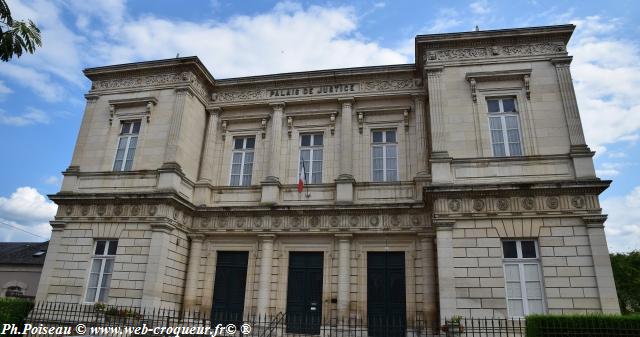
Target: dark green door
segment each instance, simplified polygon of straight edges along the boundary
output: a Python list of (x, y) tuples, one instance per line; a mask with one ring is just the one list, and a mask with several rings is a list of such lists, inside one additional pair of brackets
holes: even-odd
[(323, 267), (323, 252), (290, 252), (289, 259), (288, 279), (287, 302), (287, 313), (286, 320), (288, 333), (319, 334), (321, 321), (322, 309), (322, 289)]
[(404, 252), (369, 252), (367, 256), (367, 294), (368, 326), (369, 336), (378, 337), (404, 337), (406, 328), (406, 314), (405, 261)]
[(214, 289), (212, 311), (212, 322), (223, 324), (241, 322), (243, 318), (247, 269), (248, 261), (248, 252), (244, 251), (219, 251), (217, 255), (216, 271)]

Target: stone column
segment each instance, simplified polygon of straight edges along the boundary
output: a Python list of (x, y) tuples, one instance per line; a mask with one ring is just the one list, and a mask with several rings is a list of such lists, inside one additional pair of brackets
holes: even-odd
[(417, 145), (415, 153), (417, 157), (417, 176), (424, 176), (428, 175), (427, 168), (427, 138), (425, 114), (424, 106), (425, 102), (425, 98), (422, 94), (413, 95), (415, 110), (416, 135)]
[(262, 188), (262, 194), (261, 203), (268, 205), (276, 204), (279, 200), (280, 178), (279, 180), (280, 170), (280, 151), (282, 147), (281, 142), (282, 138), (283, 118), (285, 103), (283, 102), (270, 104), (273, 110), (271, 117), (271, 126), (269, 135), (270, 141), (269, 153), (265, 155), (268, 157), (267, 170), (267, 175), (264, 181), (261, 182)]
[(168, 132), (167, 140), (167, 144), (165, 152), (164, 161), (165, 164), (177, 165), (177, 154), (182, 122), (186, 99), (190, 89), (184, 88), (175, 89), (175, 99)]
[(163, 290), (163, 284), (166, 273), (166, 266), (168, 262), (168, 248), (170, 241), (171, 233), (175, 227), (165, 223), (151, 224), (152, 235), (146, 269), (145, 279), (143, 284), (142, 301), (142, 307), (148, 310), (156, 309), (161, 307), (161, 303)]
[(194, 205), (209, 204), (211, 200), (210, 195), (211, 191), (209, 187), (214, 181), (214, 166), (216, 162), (215, 157), (216, 140), (218, 132), (220, 118), (221, 108), (214, 108), (210, 110), (207, 110), (208, 114), (206, 130), (203, 145), (202, 157), (200, 163), (199, 176), (195, 187), (194, 200)]
[[(62, 242), (62, 235), (66, 225), (66, 223), (61, 221), (50, 221), (52, 228), (51, 236), (45, 257), (45, 261), (41, 273), (36, 295), (36, 302), (40, 302), (47, 301), (48, 299), (49, 286), (52, 279), (53, 272), (57, 259), (57, 255), (60, 245)], [(79, 301), (80, 303), (84, 302), (84, 292), (83, 292)]]
[(436, 269), (435, 258), (434, 235), (431, 233), (421, 233), (419, 234), (422, 253), (421, 259), (422, 263), (423, 293), (423, 305), (422, 309), (425, 321), (430, 322), (437, 318), (436, 297)]
[(259, 237), (261, 248), (261, 254), (258, 289), (257, 307), (256, 311), (258, 315), (265, 315), (269, 314), (271, 286), (272, 269), (273, 247), (275, 235), (268, 234), (266, 235), (259, 235)]
[(602, 313), (620, 313), (619, 303), (612, 270), (604, 229), (604, 222), (608, 216), (604, 215), (596, 215), (594, 216), (587, 216), (583, 217), (583, 221), (587, 227), (587, 231), (593, 260), (595, 274), (601, 306)]
[(427, 82), (429, 105), (429, 112), (432, 144), (432, 149), (430, 157), (432, 180), (434, 184), (443, 184), (452, 183), (453, 179), (451, 172), (451, 159), (446, 147), (446, 123), (444, 113), (444, 104), (442, 96), (442, 81), (441, 79), (444, 67), (425, 67)]
[(196, 300), (198, 281), (200, 267), (202, 248), (204, 236), (196, 234), (197, 235), (190, 235), (191, 242), (190, 247), (188, 265), (188, 269), (186, 277), (185, 291), (184, 295), (183, 308), (186, 310), (192, 310), (196, 309)]
[(338, 241), (339, 260), (338, 263), (338, 280), (337, 303), (338, 319), (345, 319), (349, 318), (350, 302), (350, 292), (351, 260), (351, 244), (352, 234), (338, 234), (335, 236)]
[(338, 99), (341, 104), (340, 125), (340, 147), (339, 170), (339, 174), (336, 180), (336, 203), (343, 204), (349, 204), (353, 202), (353, 186), (355, 182), (353, 175), (353, 151), (352, 132), (353, 110), (354, 98)]
[(588, 179), (595, 178), (595, 171), (592, 158), (594, 154), (586, 144), (580, 117), (570, 70), (570, 66), (572, 59), (571, 55), (565, 57), (555, 58), (551, 60), (555, 67), (562, 101), (565, 118), (569, 132), (570, 146), (570, 154), (573, 159), (576, 178)]
[(451, 220), (442, 220), (434, 219), (433, 221), (436, 232), (437, 263), (438, 275), (439, 298), (440, 306), (440, 319), (443, 320), (451, 317), (455, 314), (456, 306), (455, 279), (454, 273), (453, 242), (452, 230), (455, 222)]

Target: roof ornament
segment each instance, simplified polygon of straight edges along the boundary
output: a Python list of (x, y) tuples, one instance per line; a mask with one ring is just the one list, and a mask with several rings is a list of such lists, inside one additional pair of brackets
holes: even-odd
[(479, 27), (477, 24), (475, 27), (475, 31), (477, 32), (480, 31)]

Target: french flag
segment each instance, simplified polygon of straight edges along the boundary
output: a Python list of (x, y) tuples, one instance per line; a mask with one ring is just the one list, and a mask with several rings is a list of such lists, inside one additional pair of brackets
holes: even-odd
[(298, 183), (297, 188), (298, 193), (302, 193), (302, 191), (303, 191), (306, 178), (306, 171), (305, 162), (306, 161), (302, 160), (302, 168), (300, 171), (299, 175), (299, 179)]

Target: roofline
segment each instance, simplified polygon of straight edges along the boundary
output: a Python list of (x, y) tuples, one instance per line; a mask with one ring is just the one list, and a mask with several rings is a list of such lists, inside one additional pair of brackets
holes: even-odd
[(566, 45), (569, 41), (576, 27), (574, 24), (564, 24), (562, 25), (556, 25), (528, 27), (501, 29), (460, 32), (417, 35), (415, 39), (415, 60), (417, 65), (421, 67), (423, 62), (421, 55), (425, 44), (443, 42), (461, 42), (493, 39), (536, 36), (553, 35), (558, 35), (562, 36), (562, 40)]
[(342, 68), (307, 71), (292, 72), (272, 74), (261, 75), (242, 77), (235, 77), (216, 80), (216, 85), (239, 85), (249, 83), (259, 83), (281, 81), (293, 81), (319, 79), (329, 77), (338, 77), (359, 76), (371, 74), (407, 72), (412, 72), (416, 70), (414, 63), (402, 64)]
[(96, 76), (108, 73), (124, 72), (129, 71), (142, 70), (175, 66), (191, 65), (197, 68), (209, 82), (211, 86), (215, 83), (215, 79), (199, 58), (196, 56), (190, 56), (188, 57), (181, 57), (148, 61), (136, 62), (105, 66), (88, 68), (84, 69), (83, 72), (87, 78), (92, 79)]

